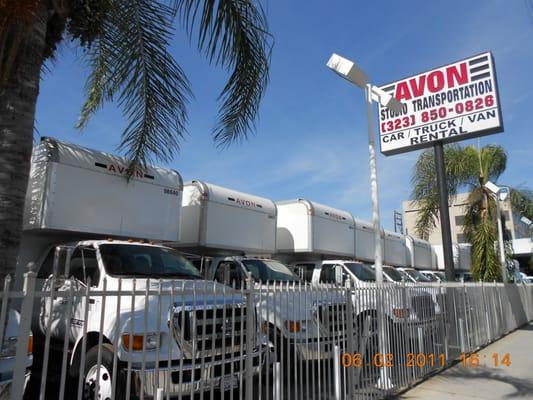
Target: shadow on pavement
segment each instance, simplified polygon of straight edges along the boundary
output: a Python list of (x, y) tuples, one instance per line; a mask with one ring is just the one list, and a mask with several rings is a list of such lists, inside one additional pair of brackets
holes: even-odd
[(533, 395), (533, 381), (530, 379), (524, 379), (502, 374), (496, 369), (481, 368), (477, 369), (462, 369), (453, 369), (446, 371), (445, 376), (447, 378), (472, 379), (487, 379), (509, 384), (515, 389), (515, 392), (504, 397), (510, 399), (524, 397), (531, 398)]

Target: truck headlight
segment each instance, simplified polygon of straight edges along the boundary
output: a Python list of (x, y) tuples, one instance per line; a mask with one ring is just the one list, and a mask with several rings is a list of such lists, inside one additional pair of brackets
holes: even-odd
[(410, 314), (409, 309), (405, 308), (396, 308), (394, 309), (393, 310), (393, 315), (397, 318), (401, 319), (408, 318)]
[(289, 333), (297, 333), (301, 331), (302, 331), (302, 325), (301, 321), (286, 320), (285, 322), (285, 326)]
[[(18, 341), (18, 336), (11, 336), (9, 337), (5, 337), (2, 346), (0, 350), (0, 358), (8, 358), (16, 356), (16, 349)], [(30, 334), (28, 337), (27, 354), (30, 355), (33, 353), (33, 336)]]
[(158, 345), (158, 340), (159, 336), (157, 333), (133, 334), (126, 333), (122, 335), (122, 345), (126, 351), (143, 351), (143, 342), (144, 344), (144, 350), (150, 351), (151, 350), (156, 350)]

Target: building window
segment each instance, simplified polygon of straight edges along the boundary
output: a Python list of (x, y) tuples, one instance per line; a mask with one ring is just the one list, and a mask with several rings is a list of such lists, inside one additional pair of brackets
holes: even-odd
[(460, 243), (468, 243), (466, 236), (463, 234), (458, 234), (457, 237), (457, 242)]
[(464, 222), (465, 216), (463, 215), (459, 216), (455, 216), (455, 225), (457, 226), (464, 225)]

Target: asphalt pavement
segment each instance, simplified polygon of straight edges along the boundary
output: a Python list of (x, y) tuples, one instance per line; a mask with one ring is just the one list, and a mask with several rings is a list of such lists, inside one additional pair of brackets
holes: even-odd
[[(533, 321), (492, 344), (477, 352), (475, 357), (466, 360), (466, 366), (461, 362), (421, 383), (400, 395), (394, 399), (429, 399), (433, 400), (454, 399), (533, 399)], [(479, 361), (478, 367), (475, 362)]]

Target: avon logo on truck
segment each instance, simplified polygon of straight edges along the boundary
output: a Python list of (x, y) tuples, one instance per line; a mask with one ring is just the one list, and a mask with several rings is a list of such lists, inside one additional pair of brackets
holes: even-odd
[(262, 208), (263, 206), (251, 200), (237, 198), (227, 197), (228, 200), (233, 202), (242, 207), (254, 209), (252, 208)]
[[(122, 175), (126, 175), (128, 172), (128, 167), (117, 164), (108, 164), (96, 162), (95, 161), (94, 165), (100, 168), (105, 169), (109, 172), (116, 174)], [(131, 177), (138, 178), (143, 178), (154, 179), (153, 175), (146, 174), (140, 169), (135, 169)]]

